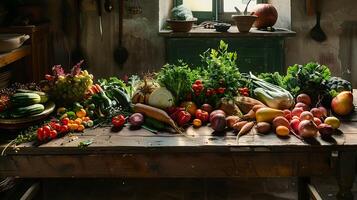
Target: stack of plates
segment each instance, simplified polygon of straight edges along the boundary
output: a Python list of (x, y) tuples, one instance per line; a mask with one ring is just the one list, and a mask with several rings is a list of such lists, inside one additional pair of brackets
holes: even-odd
[(4, 70), (5, 69), (1, 69), (0, 72), (0, 90), (5, 88), (9, 86), (11, 79), (12, 71), (8, 69)]

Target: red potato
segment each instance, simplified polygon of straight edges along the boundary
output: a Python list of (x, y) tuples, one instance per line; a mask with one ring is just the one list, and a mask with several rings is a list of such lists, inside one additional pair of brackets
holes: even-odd
[(322, 112), (323, 117), (327, 117), (328, 116), (328, 112), (326, 108), (321, 106), (317, 108)]

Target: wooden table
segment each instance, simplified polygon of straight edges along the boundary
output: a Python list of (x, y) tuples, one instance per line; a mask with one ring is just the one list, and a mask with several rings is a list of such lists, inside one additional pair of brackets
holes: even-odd
[[(340, 129), (344, 134), (333, 136), (333, 140), (329, 142), (324, 141), (319, 138), (315, 140), (304, 142), (293, 136), (287, 139), (278, 138), (274, 134), (260, 135), (253, 131), (247, 135), (240, 138), (238, 142), (235, 135), (230, 132), (223, 135), (213, 135), (211, 127), (203, 127), (199, 129), (188, 128), (185, 134), (153, 133), (143, 130), (130, 130), (126, 128), (120, 131), (114, 131), (109, 128), (99, 128), (92, 130), (86, 130), (85, 133), (68, 135), (37, 147), (30, 144), (23, 144), (16, 149), (8, 148), (5, 156), (0, 156), (0, 177), (14, 176), (25, 178), (76, 178), (95, 177), (156, 178), (201, 178), (270, 177), (299, 177), (299, 199), (309, 199), (309, 193), (315, 193), (309, 184), (310, 177), (319, 176), (335, 176), (338, 181), (340, 190), (337, 197), (342, 200), (353, 200), (351, 190), (355, 176), (357, 147), (357, 122), (343, 122)], [(80, 143), (92, 142), (88, 147), (80, 148)], [(5, 144), (0, 145), (0, 151), (4, 148)]]

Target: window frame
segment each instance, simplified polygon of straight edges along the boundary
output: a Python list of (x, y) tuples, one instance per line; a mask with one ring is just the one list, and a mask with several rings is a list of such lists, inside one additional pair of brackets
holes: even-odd
[[(212, 10), (211, 12), (207, 11), (192, 11), (194, 17), (198, 18), (198, 23), (205, 21), (219, 21), (228, 22), (232, 21), (231, 19), (231, 15), (235, 14), (235, 12), (224, 12), (224, 7), (223, 5), (224, 1), (222, 0), (212, 0)], [(183, 1), (184, 0), (174, 0), (174, 6), (177, 6), (182, 5)], [(257, 3), (264, 3), (268, 2), (268, 0), (257, 0)]]

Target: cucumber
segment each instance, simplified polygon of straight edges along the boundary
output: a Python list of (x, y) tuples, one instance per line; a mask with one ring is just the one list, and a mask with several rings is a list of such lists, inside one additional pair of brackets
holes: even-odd
[(124, 108), (130, 108), (131, 106), (131, 101), (128, 94), (127, 94), (123, 91), (117, 88), (113, 88), (115, 89), (112, 89), (112, 93), (113, 97), (118, 103), (120, 105)]
[(44, 111), (45, 109), (44, 105), (40, 104), (36, 104), (32, 105), (23, 107), (20, 107), (13, 109), (10, 115), (11, 117), (16, 118), (24, 117), (38, 114)]
[(44, 92), (40, 91), (30, 90), (21, 89), (17, 89), (16, 92), (19, 93), (33, 93), (38, 94), (41, 98), (41, 99), (40, 103), (42, 104), (46, 103), (49, 99), (49, 95)]
[(166, 129), (168, 127), (165, 124), (159, 121), (149, 117), (145, 117), (144, 125), (150, 128), (154, 129), (158, 131), (162, 131)]
[(30, 105), (37, 104), (41, 102), (41, 96), (35, 93), (15, 93), (15, 94), (11, 96), (11, 103), (16, 107), (22, 106), (22, 107)]

